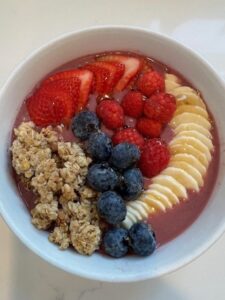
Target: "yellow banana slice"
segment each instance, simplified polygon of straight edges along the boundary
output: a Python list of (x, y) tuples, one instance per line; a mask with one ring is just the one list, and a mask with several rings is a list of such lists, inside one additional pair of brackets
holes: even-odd
[(184, 131), (192, 131), (194, 130), (199, 132), (205, 136), (211, 139), (212, 139), (212, 135), (210, 131), (207, 129), (206, 129), (202, 126), (198, 124), (194, 123), (183, 123), (185, 124), (181, 124), (175, 128), (174, 127), (174, 132), (176, 135), (181, 132)]
[(127, 208), (129, 211), (131, 207), (132, 208), (138, 211), (142, 217), (143, 218), (147, 218), (149, 213), (153, 212), (155, 210), (149, 211), (149, 208), (147, 204), (142, 201), (136, 200), (138, 201), (130, 201), (127, 206)]
[(169, 166), (174, 167), (181, 169), (182, 169), (192, 176), (197, 182), (200, 187), (202, 187), (204, 182), (201, 174), (195, 166), (193, 166), (188, 163), (184, 161), (174, 161), (170, 162)]
[(167, 80), (173, 81), (177, 83), (180, 83), (180, 79), (175, 75), (174, 74), (166, 73), (165, 78)]
[(211, 159), (211, 154), (207, 146), (202, 142), (196, 138), (195, 137), (187, 136), (176, 136), (170, 143), (171, 146), (177, 144), (182, 144), (191, 145), (201, 152), (205, 154), (208, 161), (212, 160)]
[(146, 191), (140, 196), (139, 200), (140, 200), (146, 203), (150, 208), (154, 208), (157, 211), (166, 211), (166, 206), (159, 200), (153, 196), (148, 194), (148, 190)]
[(170, 125), (173, 128), (175, 128), (181, 124), (188, 123), (195, 123), (200, 125), (206, 129), (209, 130), (211, 129), (211, 124), (208, 120), (201, 116), (196, 114), (192, 113), (185, 112), (185, 113), (180, 114), (176, 116), (171, 120)]
[(182, 184), (185, 188), (190, 189), (191, 189), (198, 192), (199, 190), (199, 186), (197, 181), (188, 173), (184, 170), (180, 168), (174, 167), (168, 167), (161, 173), (172, 177)]
[(174, 90), (172, 93), (175, 97), (180, 95), (184, 95), (188, 93), (192, 93), (196, 95), (198, 95), (197, 91), (192, 88), (188, 86), (181, 86), (175, 89)]
[(181, 114), (185, 112), (196, 113), (194, 114), (200, 115), (205, 118), (208, 119), (208, 114), (206, 110), (206, 109), (203, 108), (199, 106), (193, 105), (181, 105), (179, 106), (178, 106), (174, 114), (174, 116)]
[(172, 206), (172, 204), (167, 197), (167, 196), (160, 192), (151, 188), (152, 189), (148, 189), (146, 192), (147, 195), (159, 200), (166, 208), (171, 208)]
[(158, 191), (163, 194), (168, 198), (172, 205), (174, 204), (178, 204), (180, 202), (179, 199), (175, 193), (169, 188), (163, 185), (154, 183), (150, 185), (150, 189), (154, 189), (154, 190)]
[(165, 89), (167, 93), (168, 93), (176, 88), (177, 88), (181, 85), (180, 84), (176, 82), (171, 80), (165, 79)]
[(182, 136), (193, 137), (197, 139), (203, 143), (210, 151), (214, 148), (211, 140), (199, 132), (194, 130), (190, 131), (183, 131), (179, 133), (176, 137)]
[(154, 178), (153, 179), (153, 183), (159, 184), (168, 187), (174, 193), (175, 193), (178, 198), (187, 198), (187, 193), (186, 188), (175, 179), (172, 176), (160, 174)]
[(205, 154), (198, 150), (194, 147), (191, 145), (182, 144), (178, 143), (179, 144), (171, 145), (170, 144), (169, 150), (170, 148), (170, 152), (172, 155), (181, 154), (190, 154), (197, 158), (204, 167), (207, 168), (209, 163), (209, 162)]
[(172, 157), (171, 158), (170, 162), (177, 161), (184, 161), (192, 165), (194, 165), (201, 174), (203, 176), (204, 176), (206, 172), (206, 168), (194, 155), (185, 153), (179, 153), (181, 154), (177, 154)]

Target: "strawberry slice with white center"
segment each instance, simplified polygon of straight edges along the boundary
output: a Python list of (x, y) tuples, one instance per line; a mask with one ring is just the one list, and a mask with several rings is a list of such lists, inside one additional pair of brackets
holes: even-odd
[(94, 73), (93, 91), (94, 91), (100, 94), (107, 94), (111, 93), (113, 89), (124, 73), (125, 68), (123, 64), (118, 63), (114, 62), (109, 62), (97, 61), (84, 66), (84, 68)]
[(114, 89), (116, 91), (121, 91), (125, 89), (129, 83), (138, 73), (141, 69), (142, 65), (142, 60), (136, 57), (127, 56), (123, 55), (105, 55), (98, 58), (98, 61), (111, 62), (116, 62), (124, 65), (125, 69), (124, 73), (120, 80), (117, 83)]
[(93, 73), (88, 70), (75, 69), (69, 70), (56, 73), (44, 80), (40, 88), (44, 87), (50, 89), (60, 89), (71, 94), (73, 96), (74, 108), (74, 113), (80, 111), (86, 106), (91, 88), (93, 79)]

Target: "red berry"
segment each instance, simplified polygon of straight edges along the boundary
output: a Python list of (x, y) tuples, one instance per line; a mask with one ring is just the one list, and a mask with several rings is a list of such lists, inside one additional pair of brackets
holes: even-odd
[(122, 55), (105, 55), (98, 58), (99, 61), (110, 62), (116, 62), (124, 65), (125, 69), (124, 73), (120, 80), (118, 82), (115, 87), (115, 91), (120, 91), (124, 90), (132, 79), (137, 75), (140, 70), (142, 66), (142, 62), (139, 58), (135, 57), (128, 56)]
[(162, 128), (162, 124), (159, 122), (155, 120), (153, 120), (143, 117), (138, 120), (136, 126), (137, 130), (144, 136), (148, 138), (155, 138), (160, 136)]
[(127, 129), (118, 130), (120, 131), (116, 132), (112, 138), (113, 144), (116, 145), (121, 143), (126, 142), (133, 144), (134, 144), (141, 149), (144, 145), (144, 141), (143, 137), (139, 134), (135, 128), (125, 128)]
[(168, 165), (170, 158), (170, 154), (166, 144), (162, 142), (163, 141), (160, 139), (154, 139), (148, 140), (143, 148), (143, 149), (139, 163), (139, 167), (143, 174), (145, 176), (150, 178), (157, 175), (158, 174)]
[(137, 118), (141, 116), (142, 114), (144, 105), (143, 96), (140, 92), (133, 91), (129, 91), (123, 98), (121, 104), (124, 110), (124, 113), (128, 116), (135, 118)]
[(146, 101), (144, 107), (144, 113), (148, 118), (156, 120), (162, 123), (167, 123), (171, 120), (176, 109), (176, 100), (174, 96), (170, 94), (163, 93), (160, 93), (153, 95), (148, 99)]
[(137, 85), (138, 89), (145, 95), (148, 96), (148, 97), (157, 92), (161, 92), (165, 90), (165, 82), (163, 76), (156, 71), (148, 71), (142, 75), (139, 79)]
[(74, 70), (69, 70), (56, 73), (45, 79), (41, 85), (40, 90), (43, 86), (46, 89), (50, 89), (55, 90), (55, 89), (64, 91), (71, 94), (73, 98), (74, 106), (74, 112), (78, 112), (86, 106), (92, 83), (93, 77), (93, 73), (87, 70), (73, 69)]
[(43, 126), (54, 125), (62, 123), (68, 122), (73, 115), (74, 110), (73, 103), (73, 99), (72, 95), (63, 91), (59, 90), (49, 90), (41, 89), (36, 92), (29, 98), (28, 98), (26, 103), (27, 105), (28, 112), (32, 121), (38, 126)]
[(94, 73), (94, 81), (93, 90), (98, 93), (101, 94), (110, 94), (117, 83), (124, 73), (125, 68), (123, 64), (118, 63), (114, 62), (96, 61), (92, 63), (85, 66), (83, 67), (86, 69)]
[(116, 129), (122, 127), (124, 124), (124, 115), (123, 110), (119, 103), (117, 101), (111, 100), (104, 100), (100, 102), (96, 109), (96, 112), (98, 116), (102, 121), (105, 126), (110, 129)]

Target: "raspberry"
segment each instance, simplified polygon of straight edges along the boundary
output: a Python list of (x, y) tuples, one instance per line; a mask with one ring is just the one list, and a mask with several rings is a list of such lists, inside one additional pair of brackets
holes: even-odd
[(170, 94), (163, 93), (159, 93), (154, 95), (153, 95), (145, 102), (144, 109), (144, 113), (148, 118), (156, 120), (162, 123), (167, 123), (171, 120), (176, 109), (176, 100), (174, 96)]
[(137, 118), (141, 116), (143, 111), (144, 102), (143, 100), (143, 96), (140, 92), (130, 91), (123, 97), (121, 104), (124, 110), (124, 113), (128, 116), (135, 118)]
[(161, 92), (165, 90), (165, 82), (163, 77), (156, 71), (148, 71), (142, 75), (139, 79), (137, 85), (139, 90), (145, 95), (149, 97), (153, 94), (157, 92)]
[(116, 129), (122, 127), (124, 124), (124, 115), (123, 110), (119, 103), (113, 100), (104, 100), (100, 102), (100, 103), (97, 107), (96, 112), (98, 116), (102, 121), (105, 126), (109, 129)]
[(168, 164), (169, 163), (170, 155), (169, 151), (166, 145), (160, 140), (162, 139), (155, 139), (157, 138), (147, 141), (143, 149), (139, 163), (139, 167), (141, 170), (144, 176), (151, 178), (151, 177), (155, 176), (161, 172)]
[(142, 148), (144, 144), (144, 140), (142, 136), (138, 133), (136, 129), (132, 128), (125, 128), (127, 129), (123, 129), (115, 133), (113, 137), (112, 138), (113, 144), (115, 145), (126, 142), (133, 144), (134, 144), (140, 149)]
[(162, 128), (162, 124), (159, 122), (155, 120), (152, 120), (144, 117), (139, 119), (136, 125), (137, 130), (144, 136), (148, 138), (155, 138), (160, 136)]

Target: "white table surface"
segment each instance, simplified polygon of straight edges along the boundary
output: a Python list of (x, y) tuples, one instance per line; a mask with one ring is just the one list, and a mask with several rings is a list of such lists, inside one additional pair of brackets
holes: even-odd
[[(8, 0), (0, 0), (0, 87), (17, 64), (33, 50), (49, 40), (63, 33), (93, 25), (114, 24), (141, 26), (159, 32), (167, 34), (198, 51), (203, 56), (213, 65), (221, 76), (225, 79), (225, 0), (201, 0), (190, 1), (178, 0), (107, 0)], [(109, 300), (120, 299), (126, 300), (143, 299), (170, 300), (225, 299), (225, 235), (209, 250), (194, 262), (180, 270), (174, 273), (158, 279), (128, 284), (114, 284), (92, 281), (76, 277), (59, 270), (43, 261), (24, 246), (9, 230), (0, 217), (0, 300), (72, 300), (105, 299)]]

